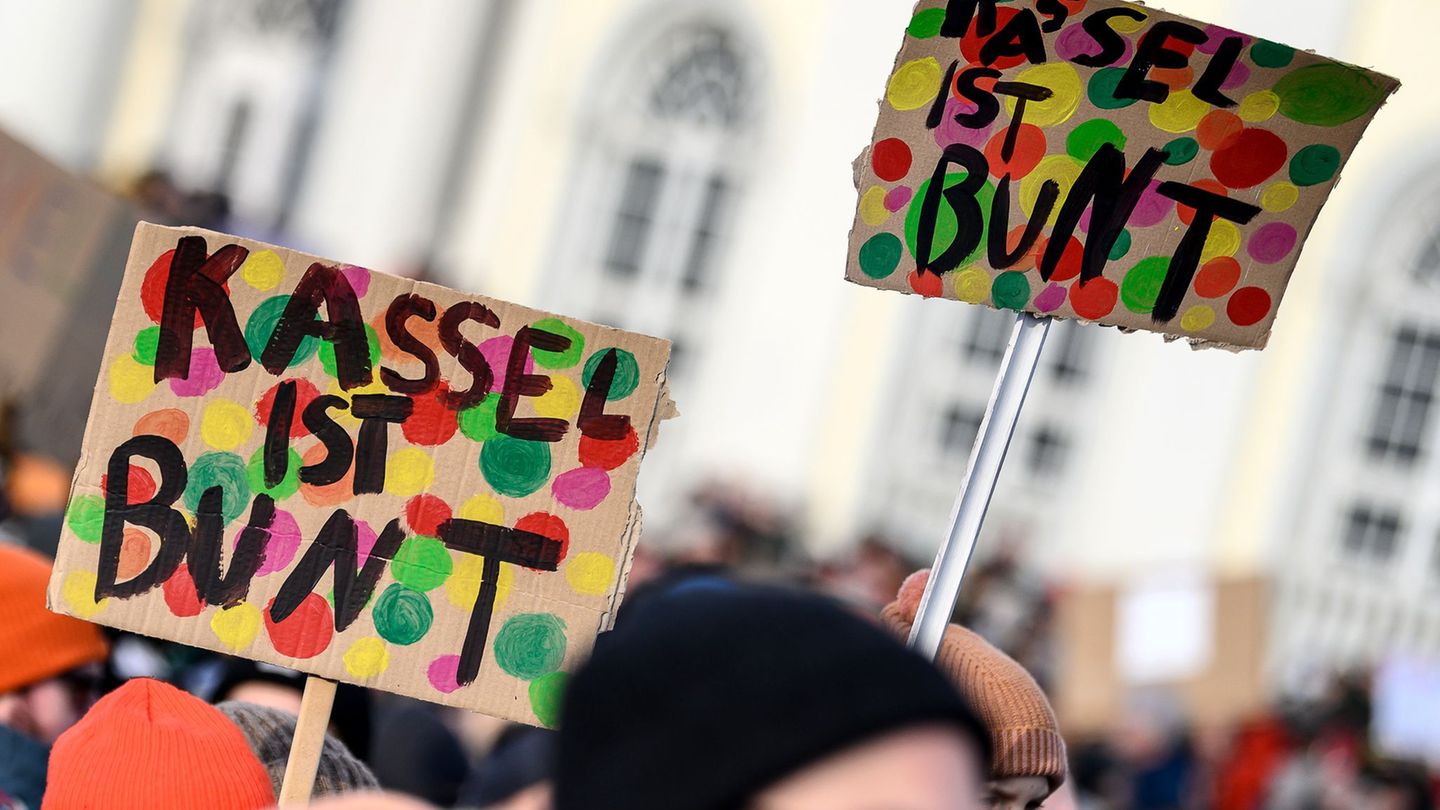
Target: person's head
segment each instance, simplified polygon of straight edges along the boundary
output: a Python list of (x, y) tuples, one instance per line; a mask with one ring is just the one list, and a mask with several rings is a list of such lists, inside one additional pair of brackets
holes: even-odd
[(496, 810), (546, 810), (549, 806), (554, 753), (554, 731), (518, 725), (512, 725), (502, 732), (486, 756), (475, 765), (460, 792), (458, 802), (459, 806)]
[(268, 772), (251, 750), (241, 730), (217, 709), (176, 688), (152, 679), (133, 679), (99, 701), (75, 726), (60, 736), (52, 749), (42, 810), (81, 810), (100, 806), (112, 810), (258, 810), (274, 805), (275, 795)]
[[(946, 631), (935, 663), (948, 675), (984, 721), (992, 743), (991, 780), (987, 788), (989, 806), (998, 810), (1024, 810), (1037, 807), (1064, 782), (1067, 771), (1065, 747), (1052, 706), (1030, 674), (1017, 662), (968, 629), (952, 624)], [(896, 601), (882, 610), (882, 619), (902, 638), (909, 635), (930, 572), (923, 570), (906, 579)]]
[[(206, 696), (213, 703), (233, 701), (267, 707), (298, 716), (306, 677), (304, 673), (262, 662), (230, 657), (223, 659), (218, 682), (213, 692)], [(338, 684), (328, 731), (350, 751), (360, 758), (369, 757), (372, 735), (372, 715), (370, 698), (366, 689), (350, 684)]]
[(562, 707), (556, 759), (554, 810), (620, 806), (637, 810), (978, 810), (990, 751), (986, 730), (958, 693), (935, 668), (875, 626), (821, 597), (773, 589), (745, 587), (697, 589), (653, 599), (626, 615), (615, 630), (600, 637), (592, 657), (573, 676)]
[[(278, 793), (283, 780), (296, 724), (296, 716), (279, 709), (237, 701), (225, 701), (215, 706), (240, 729), (251, 749), (270, 775), (273, 789)], [(346, 746), (334, 737), (326, 734), (320, 755), (312, 795), (321, 796), (356, 791), (378, 791), (378, 781), (367, 766), (353, 756)]]
[(46, 607), (46, 590), (52, 567), (50, 561), (37, 553), (10, 544), (0, 544), (0, 613), (6, 617), (0, 624), (0, 724), (49, 744), (82, 716), (94, 701), (103, 663), (108, 655), (108, 645), (96, 625), (49, 611)]

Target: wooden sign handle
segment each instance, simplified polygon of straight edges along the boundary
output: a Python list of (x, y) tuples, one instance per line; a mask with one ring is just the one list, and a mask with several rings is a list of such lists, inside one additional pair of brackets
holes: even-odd
[(307, 678), (279, 798), (280, 807), (297, 807), (307, 804), (311, 796), (321, 754), (325, 740), (336, 689), (336, 682), (312, 675)]

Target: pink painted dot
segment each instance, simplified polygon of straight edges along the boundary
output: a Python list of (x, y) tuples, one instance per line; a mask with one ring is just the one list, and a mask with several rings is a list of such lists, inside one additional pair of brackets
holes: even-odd
[(1203, 43), (1197, 45), (1196, 50), (1202, 53), (1212, 55), (1216, 53), (1223, 42), (1226, 38), (1238, 36), (1242, 39), (1242, 49), (1248, 46), (1251, 38), (1229, 29), (1216, 25), (1208, 25), (1205, 30), (1208, 39)]
[(886, 209), (892, 212), (897, 212), (906, 206), (913, 196), (913, 190), (907, 186), (898, 186), (888, 192), (885, 198), (884, 203)]
[(1286, 258), (1294, 249), (1298, 240), (1298, 235), (1294, 226), (1281, 222), (1272, 222), (1261, 227), (1251, 236), (1248, 245), (1249, 255), (1258, 262), (1265, 264), (1273, 264)]
[(433, 660), (427, 668), (427, 677), (432, 686), (440, 692), (447, 694), (457, 691), (461, 686), (458, 682), (458, 669), (460, 657), (456, 655), (444, 655)]
[(1068, 289), (1052, 282), (1045, 290), (1035, 297), (1034, 302), (1035, 308), (1041, 312), (1048, 313), (1055, 311), (1065, 302)]
[(357, 543), (357, 565), (364, 565), (378, 538), (376, 532), (363, 520), (355, 520)]
[(367, 294), (370, 281), (370, 272), (365, 268), (353, 265), (346, 265), (341, 268), (341, 272), (349, 283), (357, 297), (363, 298)]
[(609, 494), (611, 487), (609, 476), (604, 469), (589, 467), (581, 467), (557, 476), (552, 483), (552, 492), (557, 501), (570, 508), (580, 510), (589, 510), (599, 505)]
[(1249, 80), (1251, 75), (1251, 71), (1248, 65), (1243, 62), (1237, 62), (1232, 68), (1225, 80), (1221, 84), (1221, 88), (1227, 90), (1236, 89), (1245, 85)]
[[(1100, 55), (1103, 48), (1080, 23), (1067, 27), (1057, 38), (1055, 44), (1056, 54), (1066, 61), (1074, 61), (1075, 57)], [(1125, 52), (1109, 64), (1122, 65), (1129, 63), (1133, 55), (1134, 43), (1128, 38), (1124, 38)]]
[(1174, 201), (1158, 192), (1160, 181), (1153, 181), (1140, 198), (1129, 220), (1128, 225), (1144, 228), (1156, 225), (1163, 221), (1170, 213), (1174, 206)]
[[(485, 341), (479, 345), (479, 350), (486, 359), (490, 366), (494, 375), (491, 391), (499, 391), (504, 388), (510, 356), (514, 342), (513, 338), (507, 335), (498, 337)], [(534, 363), (533, 356), (527, 355), (524, 366), (524, 370), (527, 374), (533, 372)]]
[(170, 378), (170, 387), (175, 395), (181, 397), (195, 397), (202, 396), (217, 388), (224, 379), (225, 375), (218, 365), (214, 351), (209, 348), (198, 348), (193, 350), (187, 379)]
[(302, 540), (300, 530), (294, 516), (283, 510), (276, 510), (268, 535), (263, 558), (256, 575), (263, 576), (280, 571), (289, 566), (298, 550)]
[(964, 113), (971, 113), (978, 110), (978, 106), (971, 102), (952, 98), (947, 100), (945, 112), (940, 125), (933, 131), (937, 144), (943, 148), (955, 144), (963, 144), (982, 149), (988, 141), (995, 122), (993, 122), (979, 129), (970, 128), (956, 121), (954, 116)]

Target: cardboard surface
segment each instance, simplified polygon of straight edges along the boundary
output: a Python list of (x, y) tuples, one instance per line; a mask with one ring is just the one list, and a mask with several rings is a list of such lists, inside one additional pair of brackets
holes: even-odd
[(859, 202), (851, 235), (847, 279), (864, 285), (1165, 334), (1197, 343), (1263, 348), (1302, 245), (1364, 128), (1398, 83), (1389, 77), (1236, 32), (1119, 0), (920, 0), (887, 83), (872, 143), (854, 166)]
[(582, 658), (617, 605), (639, 525), (634, 479), (658, 421), (674, 413), (665, 387), (668, 342), (348, 266), (223, 234), (142, 224), (137, 228), (96, 388), (49, 593), (50, 607), (94, 622), (524, 722), (552, 723), (568, 668)]

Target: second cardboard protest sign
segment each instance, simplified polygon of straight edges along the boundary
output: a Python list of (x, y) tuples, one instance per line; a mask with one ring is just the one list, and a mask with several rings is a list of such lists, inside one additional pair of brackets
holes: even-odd
[(633, 489), (640, 460), (669, 406), (663, 382), (669, 343), (206, 231), (143, 225), (137, 230), (95, 394), (50, 591), (51, 607), (104, 624), (517, 720), (553, 723), (566, 669), (583, 655), (616, 606), (639, 524)]
[(854, 224), (847, 278), (860, 284), (1184, 337), (1200, 344), (1263, 348), (1302, 244), (1363, 130), (1398, 82), (1388, 77), (1271, 42), (1119, 0), (923, 0), (917, 4), (887, 86), (872, 144), (855, 169), (861, 196)]

